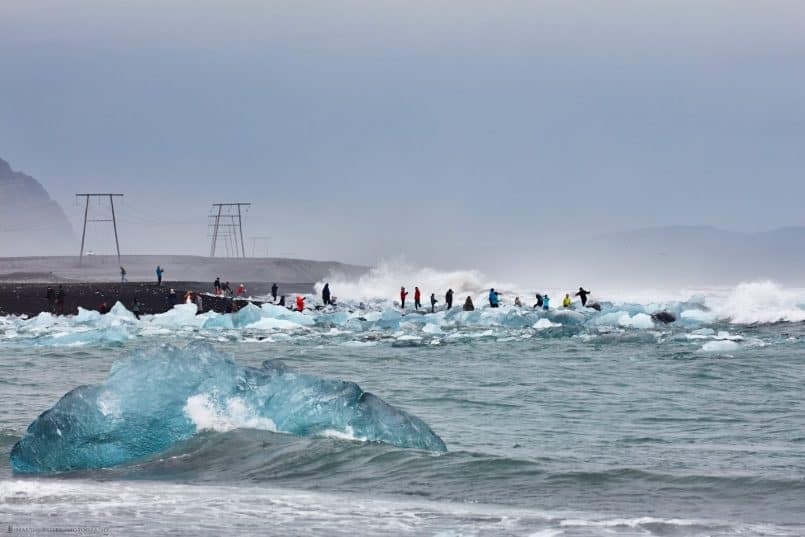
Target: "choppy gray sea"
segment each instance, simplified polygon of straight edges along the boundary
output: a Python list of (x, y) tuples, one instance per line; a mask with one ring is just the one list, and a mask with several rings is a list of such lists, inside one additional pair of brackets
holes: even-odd
[[(96, 317), (70, 326), (44, 320), (5, 319), (0, 326), (0, 530), (21, 533), (65, 531), (117, 535), (246, 535), (269, 534), (346, 535), (523, 535), (792, 536), (805, 534), (805, 327), (802, 323), (738, 324), (709, 319), (666, 325), (643, 322), (541, 322), (539, 315), (519, 323), (507, 309), (496, 322), (427, 323), (369, 316), (351, 323), (338, 316), (298, 327), (275, 320), (250, 322), (245, 327), (122, 321), (102, 323)], [(422, 419), (448, 446), (444, 454), (329, 436), (299, 436), (246, 427), (205, 430), (155, 455), (113, 467), (40, 475), (14, 474), (8, 454), (31, 422), (76, 386), (103, 382), (115, 361), (161, 343), (183, 346), (200, 338), (241, 365), (259, 367), (264, 360), (278, 358), (295, 371), (355, 382), (388, 403)]]

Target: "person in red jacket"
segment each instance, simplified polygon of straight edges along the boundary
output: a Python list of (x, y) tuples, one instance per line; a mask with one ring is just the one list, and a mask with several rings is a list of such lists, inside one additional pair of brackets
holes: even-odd
[(421, 293), (419, 288), (415, 287), (414, 297), (415, 305), (415, 309), (417, 309), (418, 310), (421, 306)]
[(246, 291), (245, 285), (242, 282), (239, 287), (238, 287), (236, 291), (236, 295), (240, 297), (241, 296), (245, 295)]
[(400, 291), (401, 309), (405, 309), (405, 302), (408, 292), (406, 292), (405, 287), (401, 287)]
[(304, 298), (301, 296), (297, 296), (296, 299), (296, 307), (297, 311), (302, 312), (304, 309)]

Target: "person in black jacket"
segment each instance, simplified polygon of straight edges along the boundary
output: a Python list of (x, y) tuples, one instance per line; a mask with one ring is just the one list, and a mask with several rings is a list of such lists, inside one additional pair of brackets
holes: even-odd
[(329, 287), (329, 283), (325, 283), (325, 284), (322, 290), (322, 299), (323, 303), (325, 306), (330, 305), (331, 301), (331, 295)]
[(579, 289), (575, 296), (579, 297), (581, 302), (582, 306), (586, 306), (588, 296), (590, 293), (590, 291), (586, 291), (583, 287), (579, 287)]

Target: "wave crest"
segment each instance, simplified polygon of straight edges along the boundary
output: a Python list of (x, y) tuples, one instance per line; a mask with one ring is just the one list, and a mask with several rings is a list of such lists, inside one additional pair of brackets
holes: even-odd
[(351, 382), (325, 379), (293, 371), (280, 362), (269, 360), (260, 368), (238, 366), (231, 358), (219, 353), (209, 344), (197, 342), (182, 349), (167, 345), (132, 354), (115, 364), (107, 380), (101, 385), (79, 387), (69, 392), (53, 407), (38, 417), (12, 449), (11, 464), (16, 473), (34, 473), (108, 467), (157, 453), (206, 429), (227, 430), (244, 427), (260, 428), (305, 436), (341, 433), (346, 436), (387, 443), (399, 447), (446, 452), (445, 444), (422, 420), (390, 405)]

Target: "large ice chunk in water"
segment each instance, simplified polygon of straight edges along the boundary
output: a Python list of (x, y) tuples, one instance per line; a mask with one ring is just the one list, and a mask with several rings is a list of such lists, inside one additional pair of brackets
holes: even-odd
[(259, 368), (241, 366), (206, 343), (197, 342), (181, 348), (165, 345), (130, 355), (115, 364), (104, 384), (75, 388), (33, 422), (11, 452), (11, 465), (17, 473), (35, 473), (108, 467), (157, 453), (203, 429), (224, 430), (237, 427), (262, 428), (299, 435), (331, 434), (387, 443), (400, 447), (446, 452), (446, 445), (422, 420), (390, 405), (351, 382), (324, 379), (290, 370), (279, 361), (268, 360)]

